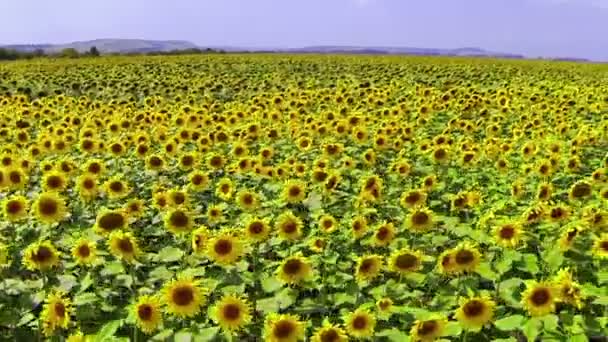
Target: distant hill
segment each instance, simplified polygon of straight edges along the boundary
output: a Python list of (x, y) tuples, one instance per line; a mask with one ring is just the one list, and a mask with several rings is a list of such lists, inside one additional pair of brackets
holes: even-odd
[(426, 48), (404, 47), (370, 47), (348, 46), (311, 46), (302, 48), (288, 49), (289, 52), (310, 53), (341, 53), (364, 54), (391, 54), (414, 55), (427, 55), (450, 56), (472, 56), (489, 57), (512, 58), (524, 58), (524, 55), (487, 51), (479, 48), (471, 47), (452, 49)]
[(197, 46), (191, 42), (178, 40), (153, 40), (131, 39), (97, 39), (95, 40), (74, 42), (65, 44), (42, 44), (26, 45), (22, 44), (16, 45), (10, 45), (0, 46), (3, 48), (11, 49), (23, 52), (32, 52), (39, 49), (47, 53), (51, 53), (58, 52), (67, 48), (73, 48), (80, 52), (87, 52), (93, 45), (102, 53), (136, 53), (159, 52), (165, 52), (175, 50), (184, 50), (197, 48)]

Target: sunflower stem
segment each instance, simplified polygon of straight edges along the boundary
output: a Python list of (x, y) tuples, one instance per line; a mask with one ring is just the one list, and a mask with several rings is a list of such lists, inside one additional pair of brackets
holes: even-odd
[(256, 243), (253, 249), (252, 263), (253, 269), (253, 287), (251, 293), (251, 298), (253, 309), (253, 318), (254, 326), (258, 326), (257, 302), (258, 280), (259, 276), (258, 263), (257, 261), (259, 253), (259, 243)]

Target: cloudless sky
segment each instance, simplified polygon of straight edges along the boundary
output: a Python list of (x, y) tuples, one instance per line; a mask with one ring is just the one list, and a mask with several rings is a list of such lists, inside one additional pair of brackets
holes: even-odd
[(530, 56), (579, 57), (608, 61), (608, 0), (91, 0), (0, 0), (0, 44), (33, 43), (63, 43), (101, 38), (179, 39), (191, 41), (202, 46), (277, 47), (300, 47), (312, 45), (341, 45), (443, 48), (478, 47), (492, 51), (518, 53)]

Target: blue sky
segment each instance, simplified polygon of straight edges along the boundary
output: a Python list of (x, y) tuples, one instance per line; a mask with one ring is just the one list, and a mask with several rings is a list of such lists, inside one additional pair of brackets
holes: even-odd
[(103, 38), (185, 39), (203, 46), (286, 47), (317, 45), (401, 46), (447, 48), (466, 47), (479, 47), (494, 51), (518, 53), (534, 56), (582, 57), (608, 61), (608, 0), (335, 0), (112, 0), (94, 1), (72, 0), (0, 0), (0, 44), (25, 43), (58, 43)]

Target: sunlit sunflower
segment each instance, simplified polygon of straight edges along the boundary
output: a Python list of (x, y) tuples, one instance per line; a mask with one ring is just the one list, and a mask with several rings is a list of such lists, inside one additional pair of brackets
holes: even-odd
[(413, 208), (417, 207), (424, 206), (427, 196), (426, 192), (422, 190), (410, 190), (412, 191), (405, 192), (401, 195), (400, 199), (400, 203), (402, 207), (407, 208)]
[(591, 184), (585, 181), (580, 181), (576, 183), (570, 188), (569, 194), (569, 198), (572, 200), (582, 200), (591, 196), (592, 194), (592, 189), (593, 191)]
[(38, 270), (45, 271), (59, 264), (59, 252), (50, 241), (43, 241), (41, 242), (36, 242), (26, 247), (23, 256), (23, 265), (29, 270)]
[(253, 211), (259, 207), (260, 203), (259, 195), (257, 193), (247, 190), (243, 190), (238, 192), (237, 197), (237, 203), (241, 210), (248, 211)]
[(154, 193), (152, 197), (152, 202), (153, 206), (157, 209), (163, 210), (169, 207), (170, 201), (167, 193), (163, 191), (159, 191), (159, 192)]
[(226, 201), (230, 199), (232, 197), (234, 190), (234, 185), (230, 178), (225, 177), (220, 179), (216, 186), (215, 194), (221, 199)]
[(570, 227), (560, 235), (560, 237), (558, 241), (558, 245), (560, 249), (562, 252), (566, 251), (570, 249), (574, 243), (575, 239), (578, 235), (579, 234), (581, 229), (577, 227)]
[(189, 180), (188, 187), (194, 191), (201, 191), (206, 190), (209, 184), (209, 176), (206, 172), (195, 170), (189, 174)]
[(207, 245), (206, 252), (209, 259), (218, 264), (224, 266), (233, 265), (240, 257), (244, 255), (244, 244), (240, 237), (235, 235), (232, 231), (223, 231), (210, 239)]
[(109, 198), (114, 200), (124, 198), (129, 194), (131, 190), (128, 184), (122, 180), (118, 177), (113, 177), (104, 183), (104, 190), (108, 197)]
[(298, 180), (288, 180), (283, 186), (283, 190), (281, 195), (283, 200), (288, 203), (299, 203), (303, 201), (306, 197), (306, 183)]
[(332, 324), (327, 320), (324, 320), (322, 326), (316, 329), (311, 339), (312, 342), (348, 342), (348, 337), (343, 329), (336, 325)]
[(518, 223), (512, 222), (514, 223), (507, 223), (499, 225), (494, 229), (494, 237), (497, 244), (506, 247), (511, 248), (516, 247), (519, 243), (523, 233), (522, 227)]
[(211, 318), (223, 329), (227, 331), (237, 331), (246, 327), (250, 322), (252, 317), (251, 314), (251, 308), (247, 301), (239, 296), (228, 294), (224, 295), (218, 302), (217, 301), (211, 310)]
[(559, 297), (559, 292), (553, 283), (545, 282), (539, 282), (533, 281), (527, 284), (526, 290), (523, 293), (521, 303), (531, 316), (543, 316), (553, 312), (555, 309), (555, 304)]
[(144, 295), (139, 297), (136, 303), (132, 306), (131, 310), (135, 318), (135, 323), (141, 331), (147, 334), (151, 334), (160, 329), (163, 323), (161, 300), (155, 296)]
[(108, 241), (110, 252), (117, 258), (123, 260), (132, 264), (141, 253), (137, 241), (134, 236), (131, 232), (124, 232), (120, 230), (115, 230), (110, 233), (109, 239), (109, 243)]
[(192, 229), (194, 224), (194, 220), (191, 216), (189, 212), (179, 208), (173, 209), (166, 213), (164, 217), (164, 225), (167, 230), (177, 235), (189, 233)]
[(299, 317), (291, 314), (283, 314), (271, 313), (266, 316), (264, 324), (264, 340), (268, 342), (296, 342), (305, 338), (305, 323), (299, 320)]
[(365, 338), (371, 338), (374, 336), (374, 332), (376, 324), (376, 319), (373, 314), (366, 310), (359, 308), (352, 312), (345, 315), (343, 319), (346, 331), (350, 336), (358, 339)]
[(335, 231), (338, 227), (336, 219), (332, 216), (328, 214), (324, 214), (326, 215), (323, 215), (319, 218), (318, 223), (319, 230), (325, 233), (331, 233)]
[(390, 257), (388, 266), (391, 271), (401, 274), (405, 274), (417, 271), (421, 269), (422, 265), (422, 258), (423, 256), (421, 252), (407, 249), (402, 249), (393, 252)]
[(173, 207), (188, 207), (190, 202), (190, 198), (187, 192), (182, 190), (177, 189), (173, 189), (167, 192), (169, 201), (169, 205)]
[(85, 201), (89, 201), (93, 199), (98, 195), (99, 191), (96, 176), (86, 173), (85, 173), (77, 178), (76, 183), (76, 187), (79, 195), (81, 199)]
[(553, 194), (553, 188), (552, 184), (547, 182), (544, 182), (539, 185), (537, 193), (537, 199), (541, 201), (548, 201), (551, 197)]
[(299, 239), (302, 235), (302, 230), (303, 224), (301, 219), (293, 214), (291, 211), (286, 211), (277, 217), (275, 224), (275, 229), (278, 233), (280, 238), (291, 241)]
[(312, 275), (312, 268), (311, 264), (308, 259), (299, 255), (295, 255), (284, 259), (278, 268), (276, 272), (278, 278), (285, 283), (293, 285), (301, 283), (309, 279)]
[(6, 183), (10, 189), (15, 190), (19, 190), (24, 189), (29, 182), (29, 178), (25, 171), (20, 168), (13, 168), (5, 171)]
[(28, 215), (29, 205), (27, 198), (23, 196), (12, 196), (2, 202), (2, 212), (5, 218), (10, 222), (17, 222), (26, 219)]
[(552, 280), (556, 287), (559, 292), (559, 301), (573, 306), (580, 310), (583, 306), (583, 300), (584, 298), (581, 289), (581, 285), (574, 280), (571, 272), (567, 268), (559, 270), (556, 276)]
[(164, 285), (162, 289), (163, 298), (163, 303), (166, 307), (166, 311), (169, 313), (182, 318), (192, 317), (196, 315), (201, 311), (206, 299), (205, 297), (207, 292), (198, 282), (189, 276), (179, 275), (176, 279), (172, 280)]
[(249, 240), (256, 242), (260, 242), (264, 241), (269, 238), (270, 232), (270, 227), (269, 223), (267, 219), (263, 219), (256, 217), (251, 217), (246, 220), (245, 225), (245, 233)]
[(473, 297), (461, 301), (460, 306), (456, 311), (455, 317), (464, 328), (468, 330), (478, 331), (486, 324), (490, 322), (493, 318), (496, 305), (494, 301), (487, 297)]
[(451, 251), (453, 256), (456, 269), (456, 272), (474, 272), (480, 264), (481, 255), (477, 248), (467, 242), (465, 242), (460, 244)]
[(418, 232), (422, 232), (426, 231), (432, 227), (434, 223), (433, 213), (430, 209), (426, 208), (417, 208), (408, 215), (406, 222), (407, 227), (413, 231)]
[(327, 243), (326, 239), (318, 237), (314, 237), (310, 239), (309, 246), (310, 250), (311, 250), (316, 253), (320, 253), (324, 251), (327, 245)]
[(600, 236), (596, 238), (595, 238), (593, 246), (593, 254), (599, 258), (604, 259), (608, 259), (608, 233), (605, 233)]
[(207, 208), (206, 217), (209, 224), (212, 225), (220, 223), (224, 221), (225, 217), (224, 218), (224, 213), (225, 205), (223, 204), (219, 204), (217, 205), (211, 205)]
[(96, 222), (94, 228), (97, 233), (105, 236), (110, 234), (112, 231), (124, 229), (127, 227), (128, 223), (126, 214), (121, 210), (116, 210), (102, 209), (98, 214), (96, 218)]
[(379, 299), (376, 303), (376, 307), (379, 312), (383, 314), (391, 314), (393, 309), (393, 304), (394, 304), (393, 300), (387, 297), (386, 297)]
[(154, 154), (155, 155), (151, 155), (146, 158), (146, 169), (153, 171), (160, 171), (164, 169), (166, 163), (164, 159), (162, 156)]
[(396, 229), (392, 223), (382, 222), (377, 228), (373, 236), (373, 245), (377, 247), (383, 247), (387, 246), (392, 242), (396, 235)]
[(67, 208), (64, 199), (55, 193), (51, 192), (43, 192), (38, 195), (31, 208), (34, 212), (35, 217), (42, 223), (50, 224), (57, 223), (65, 219), (67, 215)]
[(410, 330), (410, 337), (411, 341), (416, 342), (428, 342), (436, 340), (444, 334), (445, 328), (447, 324), (447, 319), (444, 318), (437, 315), (433, 316), (435, 317), (430, 317), (424, 320), (416, 320)]
[(565, 205), (561, 205), (557, 205), (550, 208), (549, 209), (547, 213), (547, 217), (553, 222), (561, 222), (566, 220), (570, 217), (571, 213), (571, 209)]
[(142, 216), (145, 210), (145, 206), (143, 201), (139, 199), (130, 199), (126, 204), (124, 208), (125, 213), (130, 217), (134, 218), (138, 218)]
[(67, 188), (68, 184), (68, 180), (65, 174), (61, 172), (56, 171), (52, 171), (45, 174), (44, 175), (41, 183), (42, 187), (45, 191), (49, 191), (62, 192)]
[(81, 238), (75, 242), (71, 250), (71, 253), (76, 263), (80, 265), (86, 266), (91, 265), (96, 261), (97, 257), (97, 250), (95, 242), (85, 238)]
[(45, 336), (50, 336), (54, 335), (57, 329), (67, 329), (70, 322), (73, 310), (71, 301), (64, 292), (56, 291), (47, 295), (42, 311), (40, 314), (40, 319), (42, 323), (42, 329)]
[(382, 256), (378, 255), (367, 255), (357, 258), (357, 264), (356, 262), (355, 275), (356, 279), (360, 282), (370, 281), (379, 276), (382, 271), (383, 265), (383, 260)]

